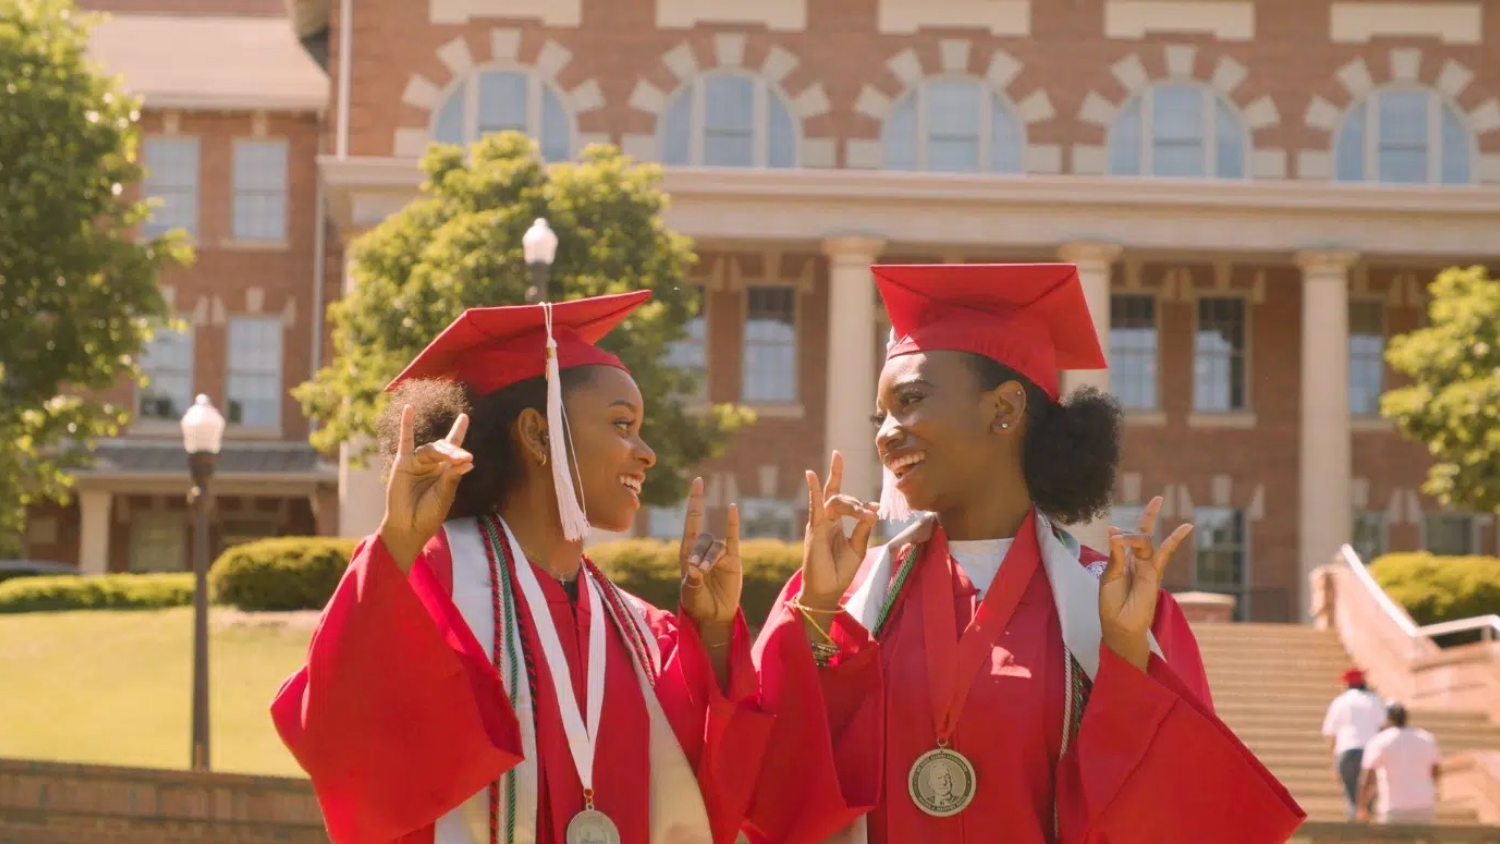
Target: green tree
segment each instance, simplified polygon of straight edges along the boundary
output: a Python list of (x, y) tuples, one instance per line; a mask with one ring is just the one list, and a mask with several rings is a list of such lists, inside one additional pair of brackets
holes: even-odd
[(65, 0), (0, 0), (0, 442), (7, 444), (0, 452), (0, 556), (16, 552), (28, 505), (67, 499), (71, 470), (87, 463), (93, 439), (118, 433), (126, 411), (88, 396), (137, 371), (134, 358), (168, 311), (157, 287), (161, 269), (187, 261), (188, 252), (177, 238), (140, 241), (133, 230), (149, 211), (146, 203), (124, 198), (143, 173), (137, 160), (139, 103), (124, 94), (116, 80), (100, 74), (85, 57), (90, 21)]
[(1490, 278), (1482, 266), (1445, 269), (1429, 287), (1428, 325), (1392, 339), (1386, 358), (1394, 369), (1410, 379), (1410, 384), (1390, 391), (1381, 399), (1382, 415), (1394, 421), (1404, 436), (1425, 444), (1434, 460), (1423, 490), (1452, 506), (1481, 512), (1500, 510), (1500, 280)]
[[(529, 280), (520, 242), (535, 219), (544, 216), (560, 240), (549, 280), (549, 296), (555, 301), (650, 288), (654, 298), (600, 344), (620, 357), (638, 381), (649, 411), (642, 433), (658, 454), (658, 465), (643, 495), (649, 503), (670, 504), (685, 495), (686, 470), (723, 450), (732, 431), (750, 417), (727, 404), (700, 415), (688, 412), (675, 397), (692, 393), (695, 375), (662, 363), (669, 343), (680, 338), (697, 305), (681, 284), (695, 258), (688, 239), (667, 229), (658, 215), (668, 200), (660, 189), (660, 167), (635, 163), (610, 145), (591, 145), (576, 163), (543, 165), (532, 140), (519, 132), (493, 134), (466, 150), (450, 145), (434, 145), (422, 160), (422, 195), (353, 243), (353, 291), (329, 309), (335, 353), (332, 362), (294, 392), (308, 415), (320, 423), (311, 443), (325, 452), (374, 433), (374, 423), (385, 403), (384, 385), (465, 308), (523, 303)], [(374, 447), (369, 445), (352, 456), (366, 463)]]

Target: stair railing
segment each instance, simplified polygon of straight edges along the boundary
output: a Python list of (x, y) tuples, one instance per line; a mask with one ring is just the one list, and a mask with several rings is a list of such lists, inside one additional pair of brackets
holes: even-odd
[(1340, 549), (1340, 557), (1358, 582), (1375, 601), (1384, 614), (1412, 640), (1425, 639), (1430, 642), (1434, 637), (1456, 633), (1478, 630), (1482, 641), (1500, 641), (1500, 615), (1491, 614), (1420, 626), (1416, 625), (1407, 612), (1395, 603), (1369, 572), (1367, 567), (1349, 544), (1343, 544)]

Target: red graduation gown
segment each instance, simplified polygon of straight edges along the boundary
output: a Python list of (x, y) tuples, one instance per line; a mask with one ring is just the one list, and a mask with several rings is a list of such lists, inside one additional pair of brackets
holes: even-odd
[[(285, 744), (310, 776), (334, 844), (432, 844), (434, 823), (522, 760), (518, 721), (490, 657), (491, 643), (479, 643), (451, 600), (452, 561), (444, 533), (439, 532), (404, 578), (378, 536), (363, 540), (313, 635), (306, 665), (284, 683), (271, 705), (271, 715)], [(771, 721), (755, 707), (756, 685), (743, 618), (736, 620), (727, 694), (721, 691), (692, 623), (650, 607), (647, 620), (661, 650), (662, 670), (655, 692), (698, 778), (716, 842), (732, 842), (742, 821)], [(605, 698), (596, 761), (596, 807), (613, 818), (625, 844), (649, 842), (649, 719), (627, 641), (607, 617)], [(582, 788), (565, 739), (555, 691), (525, 601), (517, 600), (532, 664), (537, 717), (538, 777), (537, 842), (561, 842), (568, 822), (583, 807)], [(587, 635), (594, 618), (545, 573), (538, 572), (579, 701), (585, 700)]]
[[(1282, 786), (1214, 715), (1197, 644), (1176, 602), (1163, 591), (1152, 629), (1166, 660), (1153, 654), (1147, 672), (1139, 671), (1100, 644), (1100, 664), (1077, 736), (1059, 763), (1065, 700), (1065, 651), (1051, 585), (1040, 561), (1008, 557), (991, 589), (1016, 565), (1030, 569), (1019, 603), (968, 694), (951, 746), (970, 760), (977, 771), (977, 792), (966, 810), (946, 819), (924, 814), (908, 796), (906, 777), (915, 758), (937, 746), (930, 695), (919, 570), (946, 562), (925, 552), (898, 598), (878, 643), (848, 613), (837, 616), (832, 633), (843, 649), (826, 670), (815, 667), (801, 617), (784, 602), (800, 592), (800, 575), (789, 582), (754, 650), (762, 676), (762, 706), (777, 717), (749, 816), (748, 835), (756, 842), (819, 842), (868, 812), (869, 844), (989, 842), (1087, 844), (1151, 844), (1204, 842), (1258, 844), (1285, 841), (1306, 816)], [(952, 640), (954, 649), (977, 608), (977, 591), (956, 564), (951, 578), (956, 625)], [(1083, 565), (1103, 558), (1085, 548)], [(1061, 834), (1054, 836), (1054, 800)]]

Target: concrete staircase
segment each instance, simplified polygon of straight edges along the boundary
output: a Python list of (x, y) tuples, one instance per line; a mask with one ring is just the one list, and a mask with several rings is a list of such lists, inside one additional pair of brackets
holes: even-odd
[[(1327, 739), (1320, 734), (1326, 706), (1343, 688), (1337, 677), (1352, 663), (1335, 633), (1301, 625), (1204, 623), (1193, 626), (1202, 654), (1218, 714), (1293, 794), (1313, 821), (1343, 821), (1344, 803), (1341, 787), (1332, 772)], [(1500, 729), (1479, 712), (1467, 713), (1412, 711), (1411, 724), (1432, 731), (1444, 753), (1477, 748), (1500, 749)], [(1469, 810), (1439, 807), (1440, 823), (1476, 823), (1474, 815)]]

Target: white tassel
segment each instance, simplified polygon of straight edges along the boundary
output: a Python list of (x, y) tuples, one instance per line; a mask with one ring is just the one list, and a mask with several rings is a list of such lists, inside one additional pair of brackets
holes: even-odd
[[(883, 481), (878, 514), (883, 520), (902, 522), (910, 519), (912, 514), (907, 499), (896, 487), (896, 477), (888, 467), (883, 467)], [(897, 344), (899, 339), (893, 327), (889, 334), (887, 345), (887, 354)]]
[(549, 449), (561, 523), (565, 538), (572, 542), (584, 539), (591, 530), (584, 508), (580, 503), (580, 492), (575, 489), (569, 461), (569, 439), (562, 399), (561, 381), (556, 342), (552, 330), (552, 304), (543, 303), (547, 336), (547, 354), (545, 376), (547, 380), (547, 419), (550, 442)]

